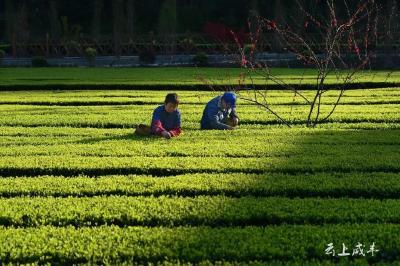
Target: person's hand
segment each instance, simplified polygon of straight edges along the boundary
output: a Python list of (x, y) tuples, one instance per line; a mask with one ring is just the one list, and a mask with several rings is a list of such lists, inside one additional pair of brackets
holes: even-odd
[(240, 120), (236, 117), (232, 117), (228, 119), (226, 124), (229, 126), (234, 127), (236, 127), (238, 125), (239, 121)]
[(161, 132), (161, 135), (165, 138), (170, 139), (171, 138), (171, 134), (167, 131), (165, 131), (165, 130)]
[(237, 117), (233, 117), (232, 122), (233, 122), (233, 126), (237, 126), (239, 123), (239, 119)]

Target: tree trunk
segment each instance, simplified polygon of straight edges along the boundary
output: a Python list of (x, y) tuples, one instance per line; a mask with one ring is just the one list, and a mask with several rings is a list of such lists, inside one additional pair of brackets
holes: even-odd
[(258, 0), (251, 0), (249, 14), (250, 17), (255, 16), (259, 16), (259, 5)]
[(50, 28), (50, 32), (51, 38), (55, 40), (59, 40), (61, 37), (61, 26), (59, 18), (57, 5), (57, 1), (53, 0), (49, 0), (49, 16)]
[(121, 47), (122, 39), (124, 31), (124, 0), (115, 0), (112, 2), (113, 16), (113, 26), (114, 46), (114, 52), (116, 56), (120, 56), (121, 54)]
[(95, 0), (94, 2), (94, 6), (92, 22), (92, 37), (94, 40), (98, 40), (100, 37), (101, 29), (101, 25), (102, 19), (101, 21), (103, 6), (104, 5), (103, 0)]
[(283, 2), (285, 1), (281, 0), (275, 0), (275, 4), (274, 9), (275, 19), (278, 24), (282, 24), (286, 22), (286, 18), (285, 7)]
[(29, 38), (30, 33), (29, 29), (29, 25), (28, 16), (29, 13), (27, 5), (26, 0), (23, 1), (22, 0), (18, 9), (17, 18), (17, 34), (18, 32), (17, 38), (18, 40), (27, 41)]
[(398, 10), (397, 0), (389, 0), (387, 3), (385, 13), (385, 28), (383, 31), (385, 32), (384, 37), (384, 45), (386, 52), (390, 51), (392, 47), (391, 47), (395, 40), (395, 35), (397, 30), (398, 16), (399, 8)]
[(127, 0), (126, 6), (127, 14), (126, 23), (127, 21), (127, 34), (128, 34), (131, 39), (134, 33), (134, 26), (135, 8), (135, 0)]
[[(274, 3), (274, 19), (278, 25), (280, 25), (281, 28), (285, 22), (285, 8), (283, 2), (283, 0), (275, 0)], [(283, 47), (279, 37), (277, 33), (273, 33), (272, 41), (271, 42), (271, 46), (272, 50), (278, 52), (282, 51)]]
[(176, 31), (177, 18), (176, 5), (176, 0), (165, 0), (161, 7), (159, 19), (159, 34), (163, 35), (164, 42), (166, 46), (166, 53), (174, 53), (176, 46), (176, 35), (175, 37)]
[(11, 0), (5, 0), (5, 27), (6, 37), (9, 42), (11, 42), (13, 38), (13, 34), (16, 32), (15, 25), (15, 8), (13, 2), (15, 1)]

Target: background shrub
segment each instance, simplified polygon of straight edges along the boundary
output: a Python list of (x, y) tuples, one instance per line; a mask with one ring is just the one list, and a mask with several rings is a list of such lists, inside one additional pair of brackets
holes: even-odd
[(204, 53), (199, 53), (195, 55), (192, 60), (192, 63), (197, 66), (202, 67), (207, 66), (209, 65), (208, 60), (208, 56)]
[(46, 59), (42, 56), (36, 56), (32, 58), (31, 63), (33, 67), (48, 67), (49, 65)]
[(90, 47), (85, 49), (85, 56), (88, 62), (89, 66), (95, 66), (95, 61), (97, 54), (97, 50), (94, 48), (93, 48)]
[(154, 64), (156, 57), (155, 52), (153, 50), (149, 49), (144, 49), (139, 55), (139, 60), (141, 63), (150, 64)]
[(1, 49), (0, 50), (0, 66), (2, 63), (3, 59), (5, 56), (5, 51)]

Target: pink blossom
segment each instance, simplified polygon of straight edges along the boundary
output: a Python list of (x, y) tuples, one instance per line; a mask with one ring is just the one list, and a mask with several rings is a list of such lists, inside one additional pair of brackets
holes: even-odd
[(360, 50), (358, 46), (354, 46), (356, 47), (354, 48), (355, 52), (359, 55), (360, 54)]
[(277, 27), (276, 22), (274, 21), (267, 21), (267, 26), (268, 30), (275, 30)]

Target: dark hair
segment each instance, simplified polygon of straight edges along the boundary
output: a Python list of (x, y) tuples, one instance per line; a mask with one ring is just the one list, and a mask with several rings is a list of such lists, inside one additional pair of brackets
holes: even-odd
[(167, 95), (165, 99), (165, 104), (172, 103), (176, 105), (180, 104), (179, 103), (179, 99), (177, 94), (175, 93), (171, 93), (167, 94)]

